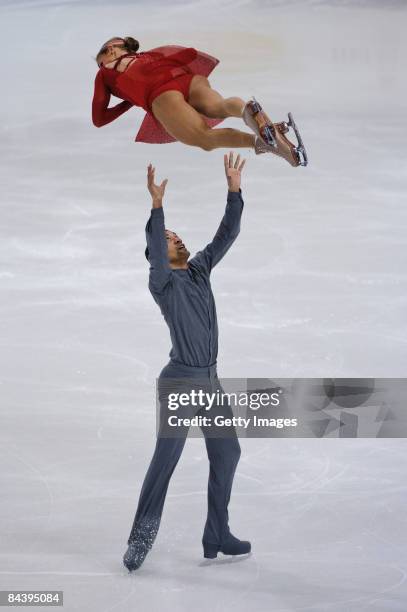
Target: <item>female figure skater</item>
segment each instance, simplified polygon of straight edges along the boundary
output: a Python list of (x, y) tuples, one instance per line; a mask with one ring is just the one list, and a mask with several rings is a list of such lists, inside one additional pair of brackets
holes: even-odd
[[(234, 148), (246, 147), (253, 148), (256, 154), (271, 152), (286, 159), (292, 166), (307, 165), (307, 159), (303, 143), (290, 113), (288, 122), (272, 123), (260, 106), (254, 99), (247, 102), (237, 97), (224, 98), (211, 88), (207, 77), (219, 62), (216, 58), (195, 49), (172, 45), (155, 48), (139, 53), (139, 42), (131, 37), (113, 37), (102, 46), (96, 57), (99, 70), (96, 77), (92, 109), (93, 124), (100, 127), (114, 120), (133, 106), (143, 107), (146, 114), (135, 141), (151, 143), (166, 143), (176, 141), (208, 151), (221, 147)], [(253, 130), (254, 134), (230, 128), (211, 129), (227, 117), (240, 117)], [(294, 130), (298, 141), (297, 147), (285, 135), (291, 126)], [(122, 98), (122, 102), (109, 109), (110, 95)]]

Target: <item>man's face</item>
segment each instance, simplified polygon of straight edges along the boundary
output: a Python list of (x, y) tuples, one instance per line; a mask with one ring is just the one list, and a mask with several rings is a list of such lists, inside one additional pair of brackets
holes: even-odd
[(181, 239), (176, 233), (169, 230), (165, 230), (167, 242), (168, 250), (168, 256), (170, 263), (177, 264), (184, 263), (188, 260), (190, 253), (186, 248)]

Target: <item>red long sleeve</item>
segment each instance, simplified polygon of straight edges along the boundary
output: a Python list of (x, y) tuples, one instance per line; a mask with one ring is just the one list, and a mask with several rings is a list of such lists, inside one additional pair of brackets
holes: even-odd
[(109, 123), (117, 118), (132, 107), (134, 105), (126, 100), (110, 108), (108, 108), (111, 95), (109, 90), (105, 86), (101, 72), (99, 71), (96, 76), (95, 81), (94, 94), (92, 104), (92, 121), (96, 127), (101, 127)]

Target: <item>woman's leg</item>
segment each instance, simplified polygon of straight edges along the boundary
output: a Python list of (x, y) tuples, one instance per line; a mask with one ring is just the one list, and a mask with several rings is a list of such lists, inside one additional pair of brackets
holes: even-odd
[(218, 92), (212, 89), (207, 78), (200, 75), (195, 75), (191, 81), (189, 92), (188, 103), (199, 112), (211, 118), (242, 117), (242, 113), (245, 105), (245, 101), (238, 97), (223, 98)]
[(187, 102), (181, 92), (175, 90), (171, 90), (162, 93), (153, 100), (151, 108), (156, 119), (163, 125), (167, 132), (179, 141), (185, 144), (198, 147), (208, 151), (218, 148), (254, 148), (255, 135), (230, 128), (210, 128), (206, 123), (201, 114)]

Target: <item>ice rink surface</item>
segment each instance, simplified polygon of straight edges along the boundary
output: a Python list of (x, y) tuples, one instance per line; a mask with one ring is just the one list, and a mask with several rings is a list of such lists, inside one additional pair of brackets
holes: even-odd
[[(189, 440), (171, 483), (159, 536), (141, 571), (128, 575), (121, 562), (142, 482), (155, 442), (155, 378), (167, 360), (170, 336), (147, 288), (148, 265), (144, 258), (144, 229), (151, 203), (145, 184), (147, 163), (154, 162), (158, 179), (169, 178), (165, 206), (167, 227), (176, 230), (193, 253), (207, 243), (218, 225), (227, 199), (222, 149), (208, 153), (175, 143), (162, 146), (133, 143), (143, 112), (137, 108), (99, 131), (89, 121), (96, 64), (92, 59), (101, 44), (112, 35), (133, 35), (141, 41), (141, 50), (164, 44), (179, 44), (205, 50), (221, 60), (209, 81), (223, 95), (256, 96), (275, 121), (283, 120), (292, 110), (311, 158), (309, 168), (294, 169), (280, 159), (247, 151), (243, 182), (245, 207), (240, 238), (212, 276), (220, 327), (219, 375), (225, 377), (404, 377), (407, 363), (406, 304), (406, 86), (404, 77), (407, 7), (404, 1), (283, 1), (110, 2), (2, 0), (1, 7), (2, 71), (0, 278), (1, 284), (0, 589), (64, 589), (66, 611), (248, 611), (403, 612), (407, 609), (406, 441), (402, 439), (241, 439), (242, 454), (229, 507), (232, 532), (253, 542), (252, 557), (204, 563), (200, 543), (205, 518), (208, 466), (202, 439)], [(237, 118), (221, 125), (240, 127)]]

